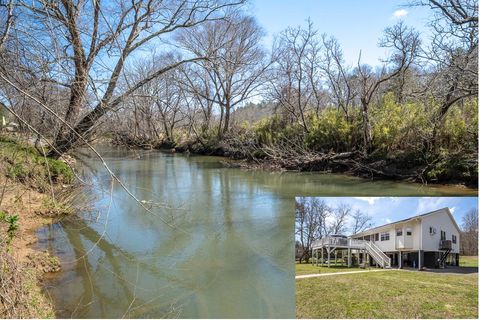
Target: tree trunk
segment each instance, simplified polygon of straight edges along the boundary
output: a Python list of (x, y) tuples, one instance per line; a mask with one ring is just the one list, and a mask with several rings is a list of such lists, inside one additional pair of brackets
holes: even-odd
[(224, 106), (221, 105), (220, 108), (220, 116), (218, 130), (218, 134), (217, 132), (218, 139), (221, 139), (222, 137), (222, 129), (224, 113)]
[(364, 153), (367, 154), (371, 151), (372, 145), (372, 131), (369, 118), (368, 109), (368, 104), (366, 101), (362, 101), (362, 112), (363, 128), (364, 148)]
[(453, 97), (456, 87), (454, 84), (450, 88), (448, 93), (443, 104), (437, 112), (435, 112), (432, 120), (433, 124), (432, 133), (431, 139), (427, 145), (429, 151), (436, 152), (438, 145), (438, 132), (443, 124), (446, 115), (452, 105), (460, 99)]
[(230, 116), (231, 110), (231, 106), (229, 100), (225, 105), (225, 120), (224, 124), (223, 133), (227, 133), (229, 129)]
[(64, 119), (66, 123), (61, 124), (58, 134), (56, 135), (61, 137), (67, 134), (70, 129), (68, 128), (67, 124), (73, 126), (78, 118), (80, 111), (81, 107), (85, 100), (87, 85), (87, 77), (85, 71), (82, 66), (79, 66), (79, 70), (76, 71), (75, 79), (71, 87), (70, 99), (66, 114)]
[(86, 135), (94, 126), (94, 125), (98, 120), (101, 117), (106, 113), (107, 109), (106, 107), (98, 106), (82, 118), (79, 122), (73, 129), (68, 131), (65, 135), (58, 135), (53, 144), (53, 148), (48, 152), (47, 156), (52, 158), (57, 159), (64, 153), (71, 149), (78, 141), (82, 136), (82, 139), (86, 139)]

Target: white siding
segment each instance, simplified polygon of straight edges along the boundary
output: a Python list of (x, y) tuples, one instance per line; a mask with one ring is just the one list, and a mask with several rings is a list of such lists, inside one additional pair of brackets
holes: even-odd
[[(395, 250), (395, 232), (394, 228), (392, 226), (382, 229), (376, 230), (375, 233), (379, 233), (379, 240), (374, 243), (383, 251), (386, 252)], [(388, 231), (390, 234), (390, 239), (387, 241), (381, 241), (381, 233), (386, 232)]]
[[(457, 240), (455, 244), (452, 241), (452, 253), (459, 253), (460, 236), (454, 222), (449, 214), (448, 209), (442, 209), (427, 215), (415, 218), (409, 221), (405, 222), (394, 223), (384, 227), (378, 227), (367, 231), (362, 234), (366, 235), (371, 235), (373, 241), (375, 233), (379, 233), (379, 240), (374, 242), (383, 252), (404, 251), (415, 251), (419, 250), (430, 251), (439, 251), (441, 231), (446, 231), (446, 240), (452, 240), (452, 234), (457, 236)], [(381, 233), (387, 231), (390, 233), (390, 240), (386, 241), (381, 241)], [(395, 230), (401, 228), (403, 235), (397, 238)], [(436, 228), (436, 234), (431, 235), (429, 231), (430, 226)], [(411, 228), (412, 234), (410, 240), (406, 234), (407, 228)], [(360, 239), (363, 237), (355, 237)]]
[[(404, 251), (411, 250), (419, 250), (420, 246), (420, 233), (421, 229), (419, 221), (408, 221), (410, 222), (395, 225), (396, 250), (400, 250)], [(396, 236), (397, 229), (402, 229), (402, 236)], [(412, 234), (409, 237), (407, 234), (407, 229), (410, 229)]]
[[(439, 251), (439, 247), (441, 236), (441, 231), (446, 231), (446, 240), (452, 240), (452, 234), (457, 236), (457, 240), (455, 244), (452, 241), (452, 253), (459, 253), (460, 236), (459, 233), (446, 209), (443, 209), (436, 212), (426, 216), (422, 218), (422, 230), (423, 234), (422, 245), (422, 250), (427, 251)], [(430, 227), (436, 228), (436, 233), (432, 236), (429, 231)]]

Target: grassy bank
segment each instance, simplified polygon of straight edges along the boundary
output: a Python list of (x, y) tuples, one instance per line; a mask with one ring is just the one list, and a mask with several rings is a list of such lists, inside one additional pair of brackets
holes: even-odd
[(36, 241), (35, 231), (41, 226), (51, 223), (60, 217), (73, 212), (62, 199), (61, 193), (66, 193), (69, 189), (74, 177), (71, 168), (62, 161), (47, 159), (39, 154), (32, 146), (16, 138), (0, 136), (0, 286), (0, 318), (49, 318), (54, 317), (54, 310), (48, 298), (43, 295), (41, 288), (41, 280), (44, 273), (60, 270), (58, 260), (47, 252), (39, 252), (34, 249)]
[(317, 278), (301, 279), (296, 281), (296, 317), (301, 318), (478, 318), (478, 274), (458, 275), (439, 274), (419, 272), (391, 271), (342, 275)]
[(465, 267), (478, 267), (478, 256), (460, 256), (460, 260), (459, 262), (460, 266)]

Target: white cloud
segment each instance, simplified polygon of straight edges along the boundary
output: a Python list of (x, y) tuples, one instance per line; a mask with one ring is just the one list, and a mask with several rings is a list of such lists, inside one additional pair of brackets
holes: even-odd
[(392, 18), (396, 18), (396, 19), (404, 17), (408, 14), (408, 11), (404, 9), (400, 9), (395, 11), (394, 12), (392, 16)]
[(374, 204), (376, 200), (381, 199), (381, 197), (354, 197), (355, 199), (367, 202), (371, 205), (373, 205)]
[(448, 198), (444, 197), (423, 197), (418, 200), (417, 212), (415, 213), (420, 214), (422, 214), (441, 209), (447, 207), (451, 202)]
[(453, 207), (451, 207), (449, 208), (452, 214), (455, 212), (456, 208), (455, 206)]
[(387, 223), (391, 223), (392, 221), (388, 218), (385, 219), (385, 220)]

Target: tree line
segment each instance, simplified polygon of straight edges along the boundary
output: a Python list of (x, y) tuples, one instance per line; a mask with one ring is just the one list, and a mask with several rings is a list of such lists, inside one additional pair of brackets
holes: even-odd
[(460, 254), (468, 256), (478, 256), (478, 209), (470, 209), (465, 215), (462, 220), (462, 231), (460, 237)]
[[(288, 27), (276, 37), (270, 49), (264, 46), (265, 33), (255, 18), (247, 13), (244, 0), (171, 0), (99, 1), (77, 0), (49, 1), (6, 0), (0, 3), (0, 103), (17, 117), (24, 130), (33, 130), (51, 143), (48, 156), (56, 158), (97, 137), (107, 137), (118, 143), (148, 147), (166, 147), (203, 153), (215, 153), (257, 160), (266, 159), (284, 168), (307, 170), (350, 170), (392, 178), (410, 178), (420, 181), (457, 181), (476, 184), (478, 143), (477, 123), (478, 67), (478, 8), (474, 0), (416, 1), (408, 5), (429, 7), (432, 36), (423, 43), (418, 32), (402, 22), (386, 28), (378, 44), (389, 53), (376, 67), (363, 63), (360, 50), (356, 65), (346, 63), (339, 40), (318, 31), (310, 19), (304, 26)], [(267, 116), (243, 121), (240, 115), (254, 101), (261, 101), (257, 106), (268, 111)]]
[(355, 210), (349, 205), (341, 203), (333, 207), (328, 205), (322, 198), (296, 197), (295, 218), (295, 227), (296, 257), (300, 263), (304, 261), (308, 262), (311, 257), (311, 250), (313, 242), (322, 238), (333, 234), (338, 235), (347, 233), (354, 234), (367, 230), (373, 226), (373, 218), (367, 213), (360, 210)]

